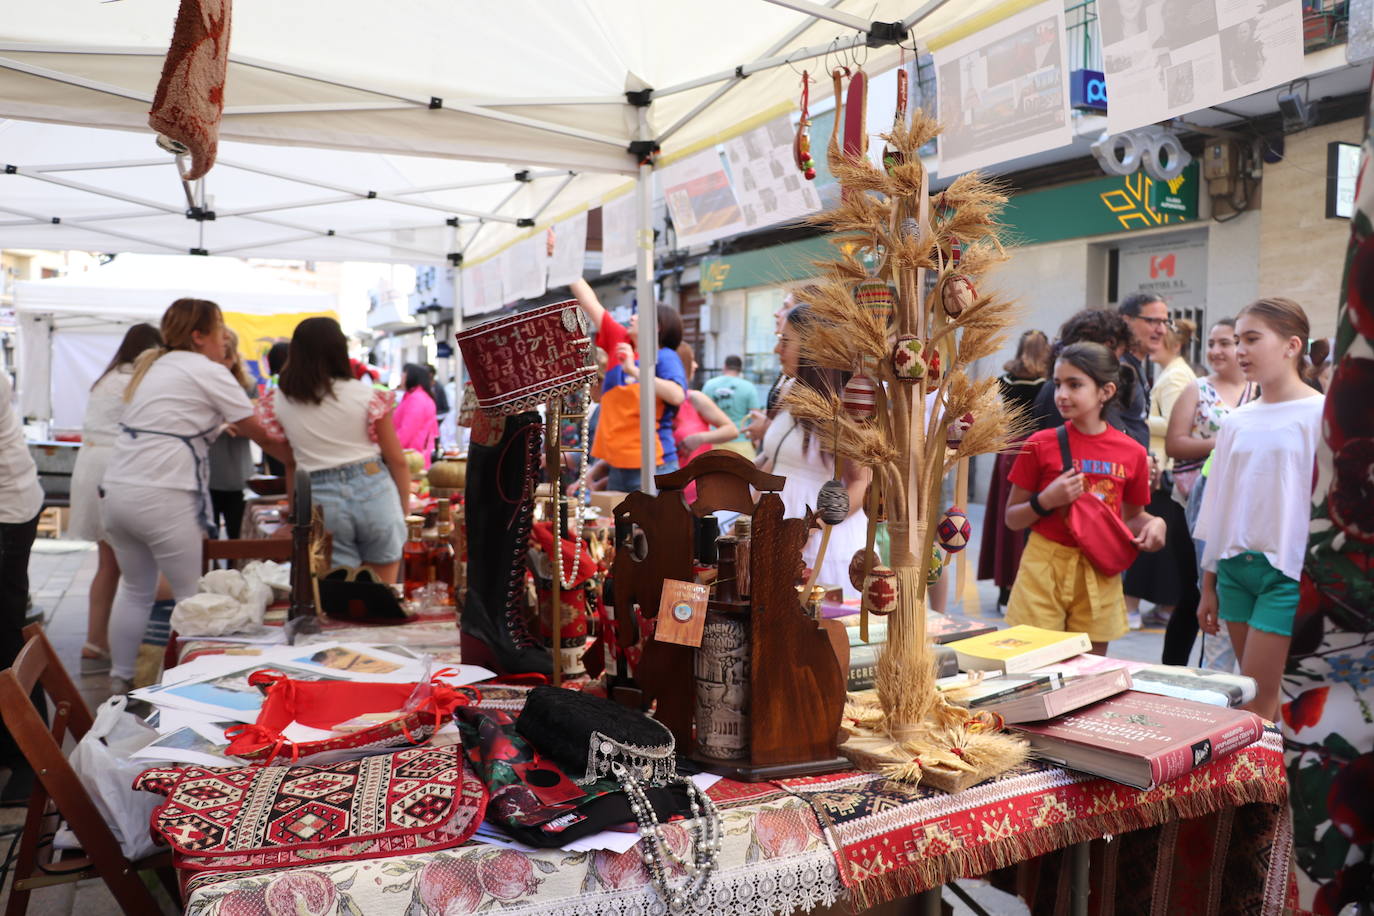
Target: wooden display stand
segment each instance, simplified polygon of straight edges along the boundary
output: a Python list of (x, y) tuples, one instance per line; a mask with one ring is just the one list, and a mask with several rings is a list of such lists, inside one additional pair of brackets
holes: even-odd
[[(747, 620), (751, 663), (749, 683), (749, 758), (726, 762), (689, 753), (704, 769), (744, 781), (760, 781), (837, 771), (851, 764), (837, 753), (838, 732), (845, 699), (845, 680), (830, 632), (839, 622), (811, 619), (798, 598), (795, 581), (802, 566), (801, 551), (812, 528), (812, 518), (785, 519), (779, 494), (786, 479), (762, 472), (736, 453), (717, 449), (697, 458), (684, 469), (655, 478), (661, 492), (656, 496), (633, 492), (615, 510), (617, 530), (643, 532), (643, 554), (619, 544), (615, 560), (616, 638), (623, 649), (641, 640), (633, 608), (637, 604), (643, 617), (657, 616), (664, 579), (693, 580), (692, 516), (703, 517), (721, 508), (753, 516), (750, 558), (751, 593), (747, 602), (711, 602), (708, 609)], [(619, 688), (611, 693), (616, 700), (645, 708), (657, 701), (655, 716), (673, 732), (678, 748), (696, 750), (693, 729), (695, 648), (651, 640), (645, 642), (638, 672), (638, 690)], [(692, 482), (697, 483), (698, 500), (688, 507), (681, 492)], [(755, 505), (750, 487), (762, 493)]]

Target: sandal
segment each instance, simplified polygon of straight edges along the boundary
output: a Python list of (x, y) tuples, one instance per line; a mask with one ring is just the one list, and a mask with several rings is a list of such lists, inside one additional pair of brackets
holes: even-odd
[(88, 641), (84, 643), (81, 649), (80, 660), (82, 674), (100, 674), (110, 670), (111, 663), (109, 650), (99, 647)]

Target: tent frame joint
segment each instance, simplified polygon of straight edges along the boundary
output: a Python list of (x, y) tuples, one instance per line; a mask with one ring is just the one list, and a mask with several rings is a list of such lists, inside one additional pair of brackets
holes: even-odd
[(534, 227), (536, 221), (532, 218), (517, 218), (516, 223), (516, 228), (530, 228)]
[(647, 107), (652, 103), (654, 91), (651, 87), (638, 90), (626, 90), (625, 95), (627, 103), (632, 106), (642, 108)]
[(884, 22), (874, 20), (870, 25), (867, 31), (866, 45), (870, 48), (877, 48), (901, 43), (909, 37), (909, 29), (902, 21)]
[(461, 267), (464, 260), (464, 255), (460, 252), (449, 252), (446, 256), (451, 266), (455, 268)]
[(445, 225), (452, 228), (458, 228), (460, 225), (460, 221), (458, 217), (449, 217), (445, 219)]
[(443, 99), (439, 97), (432, 97), (429, 98), (428, 107), (431, 110), (443, 109)]
[(513, 173), (513, 180), (520, 183), (528, 183), (534, 181), (529, 168)]
[(188, 254), (195, 256), (208, 256), (209, 254), (208, 249), (195, 247), (188, 249)]
[(189, 207), (185, 212), (186, 219), (200, 222), (216, 220), (216, 212), (197, 205)]
[(627, 152), (642, 164), (651, 162), (661, 148), (658, 140), (635, 140), (630, 142), (627, 147)]
[(4, 167), (4, 174), (18, 174), (18, 167), (12, 164), (6, 164)]

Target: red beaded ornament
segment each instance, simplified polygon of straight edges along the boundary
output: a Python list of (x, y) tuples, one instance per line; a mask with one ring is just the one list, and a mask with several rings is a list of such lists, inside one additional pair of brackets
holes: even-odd
[(809, 114), (809, 88), (810, 82), (809, 71), (803, 70), (802, 77), (801, 114), (794, 142), (794, 161), (806, 180), (814, 180), (816, 176), (815, 165), (811, 152), (809, 129), (811, 125)]

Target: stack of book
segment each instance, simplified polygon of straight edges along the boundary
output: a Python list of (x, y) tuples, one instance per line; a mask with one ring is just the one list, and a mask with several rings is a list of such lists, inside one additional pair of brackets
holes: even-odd
[[(847, 686), (848, 691), (855, 692), (872, 688), (876, 680), (877, 657), (887, 640), (887, 623), (881, 618), (871, 616), (867, 643), (861, 638), (859, 620), (855, 617), (844, 619), (850, 647), (850, 667)], [(936, 660), (936, 676), (942, 678), (956, 674), (959, 669), (956, 654), (945, 644), (961, 639), (997, 631), (994, 626), (965, 617), (932, 612), (927, 612), (927, 636), (932, 644)]]
[(1148, 790), (1259, 740), (1265, 724), (1258, 715), (1235, 708), (1255, 697), (1253, 679), (1222, 672), (1142, 663), (1082, 654), (1090, 647), (1086, 635), (1019, 626), (949, 643), (964, 675), (943, 678), (936, 684), (952, 702), (998, 714), (1008, 726), (1025, 734), (1034, 755), (1059, 765)]

